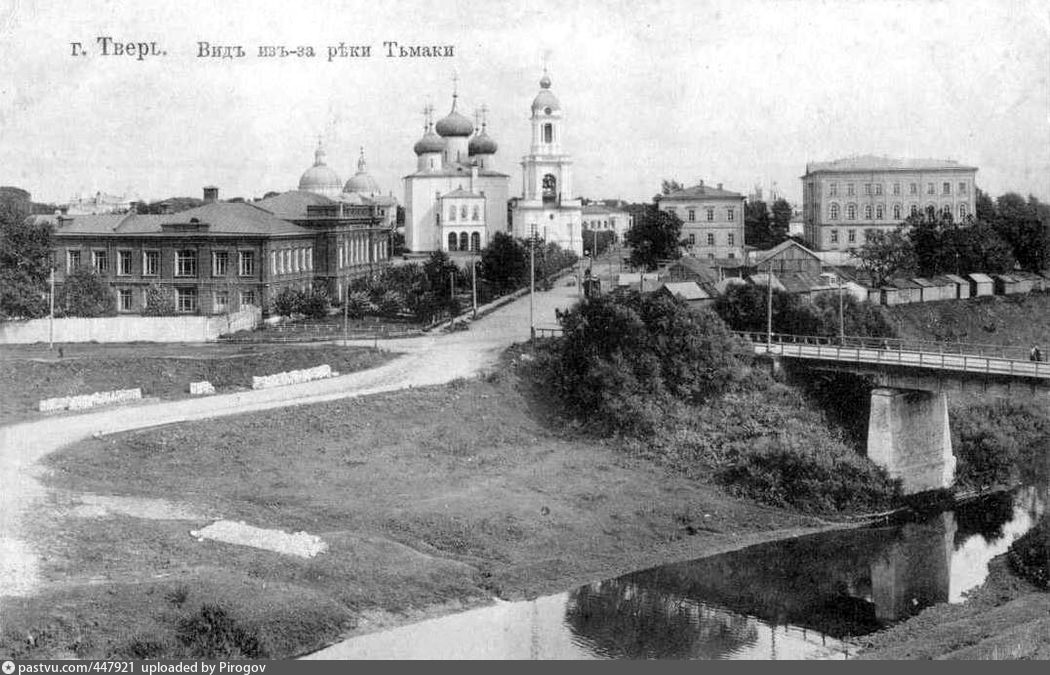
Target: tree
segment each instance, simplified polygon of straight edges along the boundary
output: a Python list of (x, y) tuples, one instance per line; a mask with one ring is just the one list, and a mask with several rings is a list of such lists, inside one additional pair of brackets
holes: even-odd
[(0, 203), (0, 319), (33, 318), (44, 316), (48, 310), (49, 283), (53, 228), (48, 222), (28, 222), (28, 203), (22, 200), (4, 198)]
[(996, 201), (997, 218), (992, 222), (997, 231), (1011, 245), (1016, 262), (1024, 269), (1037, 272), (1046, 268), (1050, 254), (1050, 240), (1047, 235), (1047, 230), (1039, 219), (1036, 206), (1031, 199), (1027, 201), (1017, 193), (1010, 192), (999, 197)]
[[(766, 285), (750, 284), (739, 284), (727, 288), (725, 293), (718, 297), (713, 307), (714, 311), (732, 330), (752, 332), (765, 332), (769, 324), (768, 304), (769, 300), (769, 290)], [(772, 332), (799, 335), (824, 335), (820, 316), (801, 302), (799, 296), (774, 288), (772, 294)]]
[(298, 305), (295, 311), (307, 317), (318, 319), (327, 317), (330, 306), (330, 299), (326, 289), (321, 284), (316, 284), (309, 290), (299, 294), (298, 301)]
[(903, 224), (891, 231), (873, 229), (865, 231), (866, 241), (855, 253), (871, 281), (872, 286), (877, 288), (885, 284), (887, 279), (898, 273), (911, 271), (915, 265), (915, 256), (913, 247), (906, 234), (906, 228)]
[(790, 223), (793, 213), (793, 209), (791, 205), (787, 200), (780, 198), (775, 201), (772, 206), (771, 243), (773, 245), (779, 244), (788, 238), (790, 230)]
[(152, 284), (146, 289), (145, 296), (145, 305), (143, 311), (143, 316), (168, 316), (176, 314), (176, 307), (174, 295), (171, 289), (167, 289), (157, 284)]
[(630, 256), (631, 264), (649, 271), (656, 270), (661, 260), (679, 258), (680, 254), (682, 221), (675, 214), (662, 210), (655, 204), (648, 204), (640, 218), (636, 218), (634, 225), (626, 234), (625, 240), (632, 248)]
[(96, 317), (111, 316), (116, 313), (116, 301), (113, 293), (106, 282), (92, 269), (82, 266), (66, 277), (56, 298), (56, 307), (60, 307), (64, 315), (68, 316), (92, 318)]
[(746, 202), (744, 209), (745, 235), (745, 244), (762, 249), (770, 248), (772, 239), (770, 227), (770, 216), (766, 202), (759, 200)]
[(995, 204), (987, 193), (977, 188), (975, 196), (975, 216), (977, 220), (989, 223), (994, 223), (997, 218), (997, 214)]
[(301, 292), (292, 288), (284, 288), (273, 300), (272, 305), (273, 313), (279, 316), (290, 317), (297, 311), (301, 303), (300, 300)]
[(683, 185), (674, 179), (663, 179), (661, 185), (661, 195), (667, 195), (684, 189)]
[(508, 234), (498, 231), (481, 252), (481, 262), (479, 271), (484, 279), (497, 287), (501, 293), (513, 290), (528, 282), (528, 252), (526, 246)]

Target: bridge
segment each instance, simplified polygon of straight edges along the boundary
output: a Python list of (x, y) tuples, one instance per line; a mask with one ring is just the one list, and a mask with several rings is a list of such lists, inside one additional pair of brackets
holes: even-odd
[(874, 381), (868, 418), (867, 456), (886, 469), (890, 476), (901, 480), (904, 493), (909, 494), (950, 487), (954, 480), (955, 458), (952, 451), (947, 400), (947, 391), (975, 385), (985, 390), (991, 387), (1024, 387), (1031, 393), (1050, 391), (1050, 363), (1030, 361), (1025, 347), (844, 336), (835, 338), (749, 332), (737, 334), (752, 343), (756, 353), (799, 362), (809, 369), (849, 372), (870, 377)]

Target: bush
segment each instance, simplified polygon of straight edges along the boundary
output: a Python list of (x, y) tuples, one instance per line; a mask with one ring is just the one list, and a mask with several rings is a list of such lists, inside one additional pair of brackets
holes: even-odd
[(247, 659), (267, 658), (267, 653), (256, 633), (245, 628), (232, 619), (221, 606), (204, 604), (196, 614), (181, 620), (176, 628), (176, 638), (188, 649), (190, 657), (208, 659)]
[(167, 289), (157, 284), (152, 284), (146, 289), (145, 296), (145, 304), (143, 311), (143, 316), (170, 316), (176, 314), (176, 307), (174, 293), (174, 289)]
[(957, 458), (956, 483), (961, 486), (978, 489), (999, 484), (1010, 484), (1025, 479), (1036, 479), (1047, 476), (1050, 453), (1050, 415), (1037, 405), (1009, 400), (1000, 400), (993, 403), (985, 403), (955, 408), (950, 411), (953, 450)]
[(1015, 541), (1008, 549), (1007, 556), (1011, 568), (1017, 574), (1043, 590), (1050, 590), (1050, 542), (1050, 519), (1045, 514), (1036, 525), (1024, 535)]
[(279, 316), (290, 317), (297, 312), (301, 304), (301, 292), (292, 288), (285, 288), (275, 297), (272, 303), (272, 309), (273, 313)]
[(674, 400), (696, 405), (747, 377), (751, 356), (719, 318), (706, 310), (692, 311), (682, 301), (663, 295), (643, 296), (633, 292), (622, 296), (607, 295), (588, 299), (573, 309), (558, 315), (565, 335), (541, 349), (534, 367), (534, 381), (556, 399), (565, 412), (600, 432), (633, 435), (651, 433), (662, 416), (661, 410)]

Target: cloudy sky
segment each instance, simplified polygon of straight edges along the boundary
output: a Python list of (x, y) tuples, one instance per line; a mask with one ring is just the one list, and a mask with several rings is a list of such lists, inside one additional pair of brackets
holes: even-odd
[[(461, 112), (487, 105), (490, 133), (499, 144), (498, 165), (511, 175), (512, 194), (520, 192), (520, 157), (527, 151), (529, 106), (546, 62), (566, 114), (565, 144), (575, 161), (575, 184), (582, 196), (648, 200), (666, 177), (691, 185), (701, 179), (743, 192), (775, 182), (788, 197), (797, 200), (806, 163), (862, 154), (955, 159), (978, 167), (978, 185), (995, 195), (1011, 189), (1050, 200), (1050, 6), (1042, 0), (835, 0), (475, 1), (323, 2), (181, 0), (168, 2), (0, 0), (0, 184), (23, 186), (39, 201), (61, 201), (98, 190), (150, 199), (179, 195), (199, 196), (201, 185), (218, 184), (224, 197), (260, 197), (265, 191), (291, 189), (311, 163), (318, 136), (323, 137), (330, 165), (345, 179), (353, 174), (361, 145), (379, 185), (401, 198), (403, 176), (415, 169), (412, 145), (422, 133), (422, 108), (430, 101), (440, 117), (450, 108), (453, 73), (458, 77)], [(167, 55), (141, 60), (101, 55), (95, 41), (101, 35), (124, 41), (156, 41)], [(384, 43), (454, 45), (454, 58), (387, 58)], [(197, 58), (197, 41), (243, 46), (248, 57), (232, 60)], [(313, 46), (315, 58), (258, 59), (259, 45)], [(327, 47), (341, 43), (372, 46), (371, 58), (328, 60)], [(70, 42), (82, 42), (89, 55), (72, 57)]]

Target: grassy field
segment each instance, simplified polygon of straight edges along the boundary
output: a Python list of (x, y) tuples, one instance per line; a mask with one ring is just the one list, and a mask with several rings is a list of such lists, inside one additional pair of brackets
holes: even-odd
[(1026, 358), (1027, 350), (1034, 344), (1039, 344), (1045, 354), (1050, 347), (1050, 293), (1033, 293), (1025, 295), (984, 297), (973, 299), (911, 304), (885, 308), (903, 338), (991, 345), (999, 345), (1023, 348), (1022, 358)]
[(328, 364), (337, 372), (344, 373), (375, 367), (389, 359), (392, 355), (360, 348), (347, 348), (330, 345), (235, 345), (218, 343), (198, 344), (74, 344), (58, 345), (54, 351), (38, 346), (5, 346), (0, 361), (0, 424), (43, 417), (36, 409), (41, 399), (120, 389), (141, 388), (143, 397), (174, 399), (188, 397), (188, 383), (209, 380), (220, 393), (251, 388), (251, 377)]
[[(0, 651), (24, 658), (234, 654), (282, 657), (309, 652), (352, 632), (363, 632), (491, 600), (531, 597), (671, 560), (688, 559), (826, 525), (812, 518), (731, 498), (719, 489), (595, 441), (555, 434), (538, 420), (510, 374), (483, 381), (461, 381), (444, 386), (129, 433), (85, 441), (48, 458), (52, 503), (37, 514), (35, 547), (45, 554), (43, 593), (1, 607)], [(218, 517), (322, 536), (331, 549), (311, 560), (228, 544), (195, 541), (188, 533)], [(202, 644), (200, 625), (224, 624), (221, 646)], [(109, 512), (85, 509), (85, 493), (107, 496)]]

